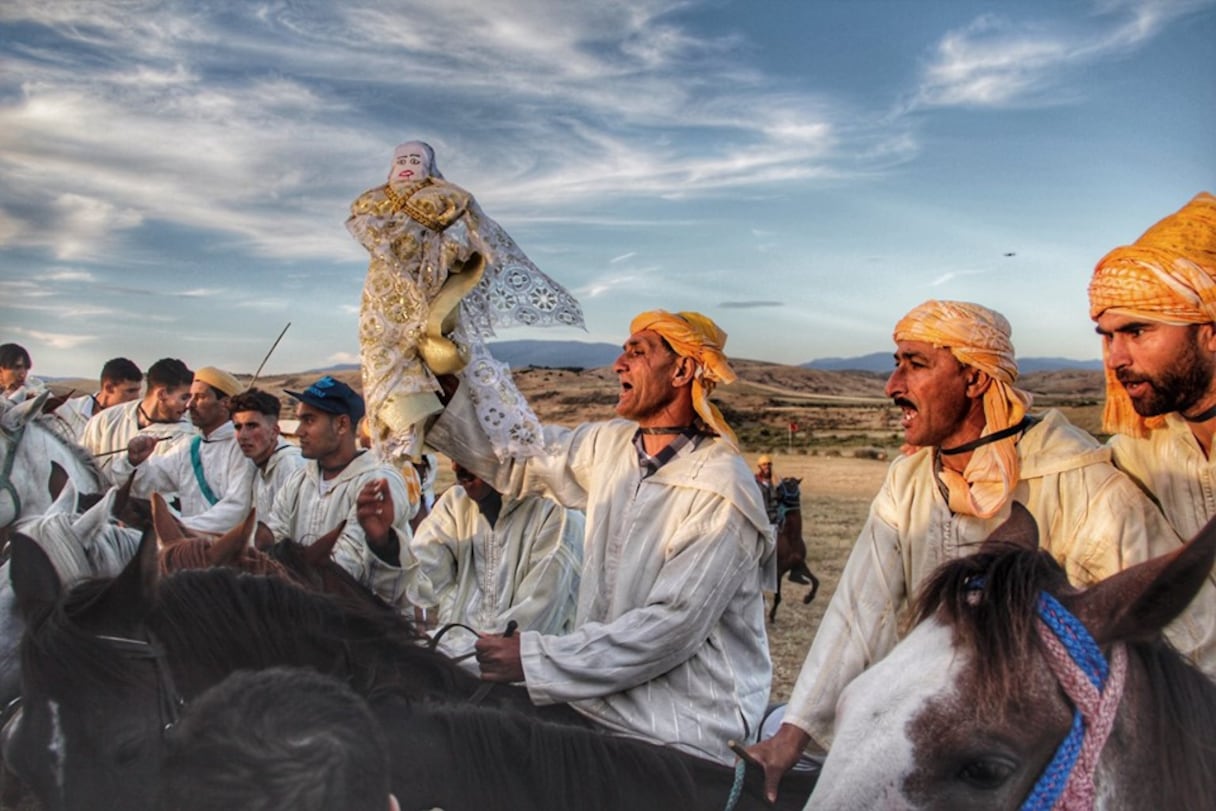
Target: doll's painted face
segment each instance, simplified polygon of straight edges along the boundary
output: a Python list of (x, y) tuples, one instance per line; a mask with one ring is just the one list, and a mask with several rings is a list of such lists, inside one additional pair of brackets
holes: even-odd
[(413, 183), (426, 178), (430, 176), (429, 157), (424, 146), (415, 142), (410, 142), (401, 145), (395, 150), (393, 164), (388, 177), (390, 184), (396, 185)]

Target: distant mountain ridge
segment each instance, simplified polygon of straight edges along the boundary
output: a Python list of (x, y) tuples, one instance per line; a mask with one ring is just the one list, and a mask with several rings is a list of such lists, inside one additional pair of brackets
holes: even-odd
[[(590, 369), (611, 365), (622, 351), (619, 345), (600, 342), (531, 340), (492, 341), (489, 345), (492, 355), (512, 368), (536, 367)], [(825, 371), (858, 371), (888, 373), (892, 367), (892, 352), (886, 351), (851, 357), (832, 357), (816, 359), (797, 365), (801, 368)], [(1026, 357), (1017, 359), (1021, 375), (1037, 372), (1084, 370), (1100, 370), (1103, 362), (1098, 359), (1082, 360), (1054, 357)], [(359, 364), (340, 364), (307, 371), (319, 373), (330, 370), (358, 370)]]
[[(878, 352), (861, 356), (821, 358), (800, 364), (801, 368), (816, 369), (826, 371), (851, 371), (888, 372), (893, 368), (892, 352)], [(1101, 370), (1103, 366), (1101, 359), (1081, 360), (1056, 357), (1022, 357), (1017, 360), (1020, 375), (1038, 372), (1080, 370)]]

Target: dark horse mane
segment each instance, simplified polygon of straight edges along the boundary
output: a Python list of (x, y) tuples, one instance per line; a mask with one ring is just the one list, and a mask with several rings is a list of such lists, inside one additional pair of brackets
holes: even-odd
[[(307, 591), (277, 578), (240, 574), (224, 568), (180, 571), (160, 581), (143, 624), (167, 650), (169, 663), (186, 658), (192, 663), (188, 671), (181, 666), (173, 671), (179, 689), (188, 698), (235, 669), (258, 669), (278, 664), (308, 666), (343, 678), (365, 697), (381, 691), (401, 691), (414, 696), (471, 694), (479, 681), (422, 643), (424, 638), (405, 617), (357, 603)], [(146, 669), (134, 668), (97, 634), (141, 634), (140, 629), (114, 629), (92, 615), (112, 580), (96, 579), (77, 585), (48, 614), (28, 627), (22, 665), (46, 681), (52, 671), (59, 686), (87, 688), (92, 696), (105, 683), (111, 690), (146, 678)]]
[[(674, 750), (597, 731), (544, 722), (514, 712), (466, 706), (416, 706), (395, 699), (372, 706), (378, 717), (392, 719), (383, 725), (397, 754), (406, 753), (393, 785), (403, 808), (576, 808), (591, 811), (626, 808), (634, 810), (704, 807), (695, 801), (699, 787), (705, 788), (700, 762)], [(725, 807), (732, 769), (706, 761), (704, 766), (718, 772), (718, 801)]]
[(283, 568), (289, 576), (298, 580), (308, 589), (343, 596), (360, 602), (369, 603), (386, 611), (394, 610), (387, 602), (365, 587), (352, 575), (330, 557), (317, 561), (310, 559), (305, 546), (291, 539), (282, 539), (265, 550), (265, 554), (277, 565)]
[[(957, 647), (973, 650), (979, 708), (988, 713), (1008, 712), (1007, 697), (1017, 695), (1017, 685), (1024, 677), (1026, 663), (1038, 653), (1037, 606), (1041, 590), (1059, 596), (1073, 592), (1060, 565), (1048, 553), (1010, 546), (959, 558), (944, 564), (924, 585), (913, 608), (916, 623), (935, 615), (953, 629)], [(1166, 773), (1166, 783), (1182, 797), (1203, 797), (1216, 779), (1216, 685), (1158, 634), (1148, 639), (1126, 639), (1129, 665), (1138, 662), (1144, 671), (1153, 703), (1138, 721), (1147, 739), (1144, 751), (1160, 753), (1159, 768)]]

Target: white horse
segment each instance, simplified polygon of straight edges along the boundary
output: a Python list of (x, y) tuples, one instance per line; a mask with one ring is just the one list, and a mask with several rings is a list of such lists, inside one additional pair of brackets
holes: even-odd
[(89, 453), (66, 436), (61, 422), (54, 416), (40, 413), (49, 394), (45, 393), (35, 398), (16, 404), (0, 397), (0, 528), (7, 528), (19, 520), (44, 514), (70, 480), (78, 493), (96, 493), (108, 489), (108, 485)]

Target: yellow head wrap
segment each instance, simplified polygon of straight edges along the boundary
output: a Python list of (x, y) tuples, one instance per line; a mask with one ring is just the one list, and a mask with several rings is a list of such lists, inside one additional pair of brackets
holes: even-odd
[(204, 367), (195, 371), (194, 376), (195, 380), (203, 382), (230, 397), (239, 393), (245, 389), (233, 375), (215, 367)]
[(662, 336), (679, 356), (692, 358), (697, 365), (692, 388), (693, 407), (707, 427), (737, 448), (737, 438), (718, 409), (709, 400), (709, 395), (718, 383), (728, 384), (737, 379), (723, 351), (727, 336), (711, 319), (693, 311), (673, 314), (661, 309), (642, 313), (633, 319), (630, 326), (631, 335), (649, 329)]
[[(930, 300), (913, 309), (895, 326), (894, 341), (918, 341), (949, 349), (958, 361), (988, 374), (993, 381), (982, 397), (986, 424), (981, 436), (1004, 430), (1019, 423), (1030, 406), (1032, 395), (1012, 385), (1018, 374), (1009, 322), (999, 313), (973, 303)], [(950, 507), (953, 512), (988, 518), (1000, 511), (1018, 481), (1020, 467), (1016, 447), (1016, 435), (976, 448), (962, 474), (943, 468), (940, 474), (948, 489)]]
[[(1182, 325), (1216, 322), (1216, 197), (1206, 192), (1199, 194), (1180, 210), (1155, 224), (1132, 245), (1116, 248), (1098, 262), (1089, 286), (1090, 314), (1094, 321), (1105, 312), (1151, 321)], [(1106, 372), (1106, 403), (1103, 419), (1103, 430), (1145, 437), (1149, 430), (1163, 423), (1163, 417), (1144, 418), (1137, 414), (1126, 391), (1107, 365)]]

